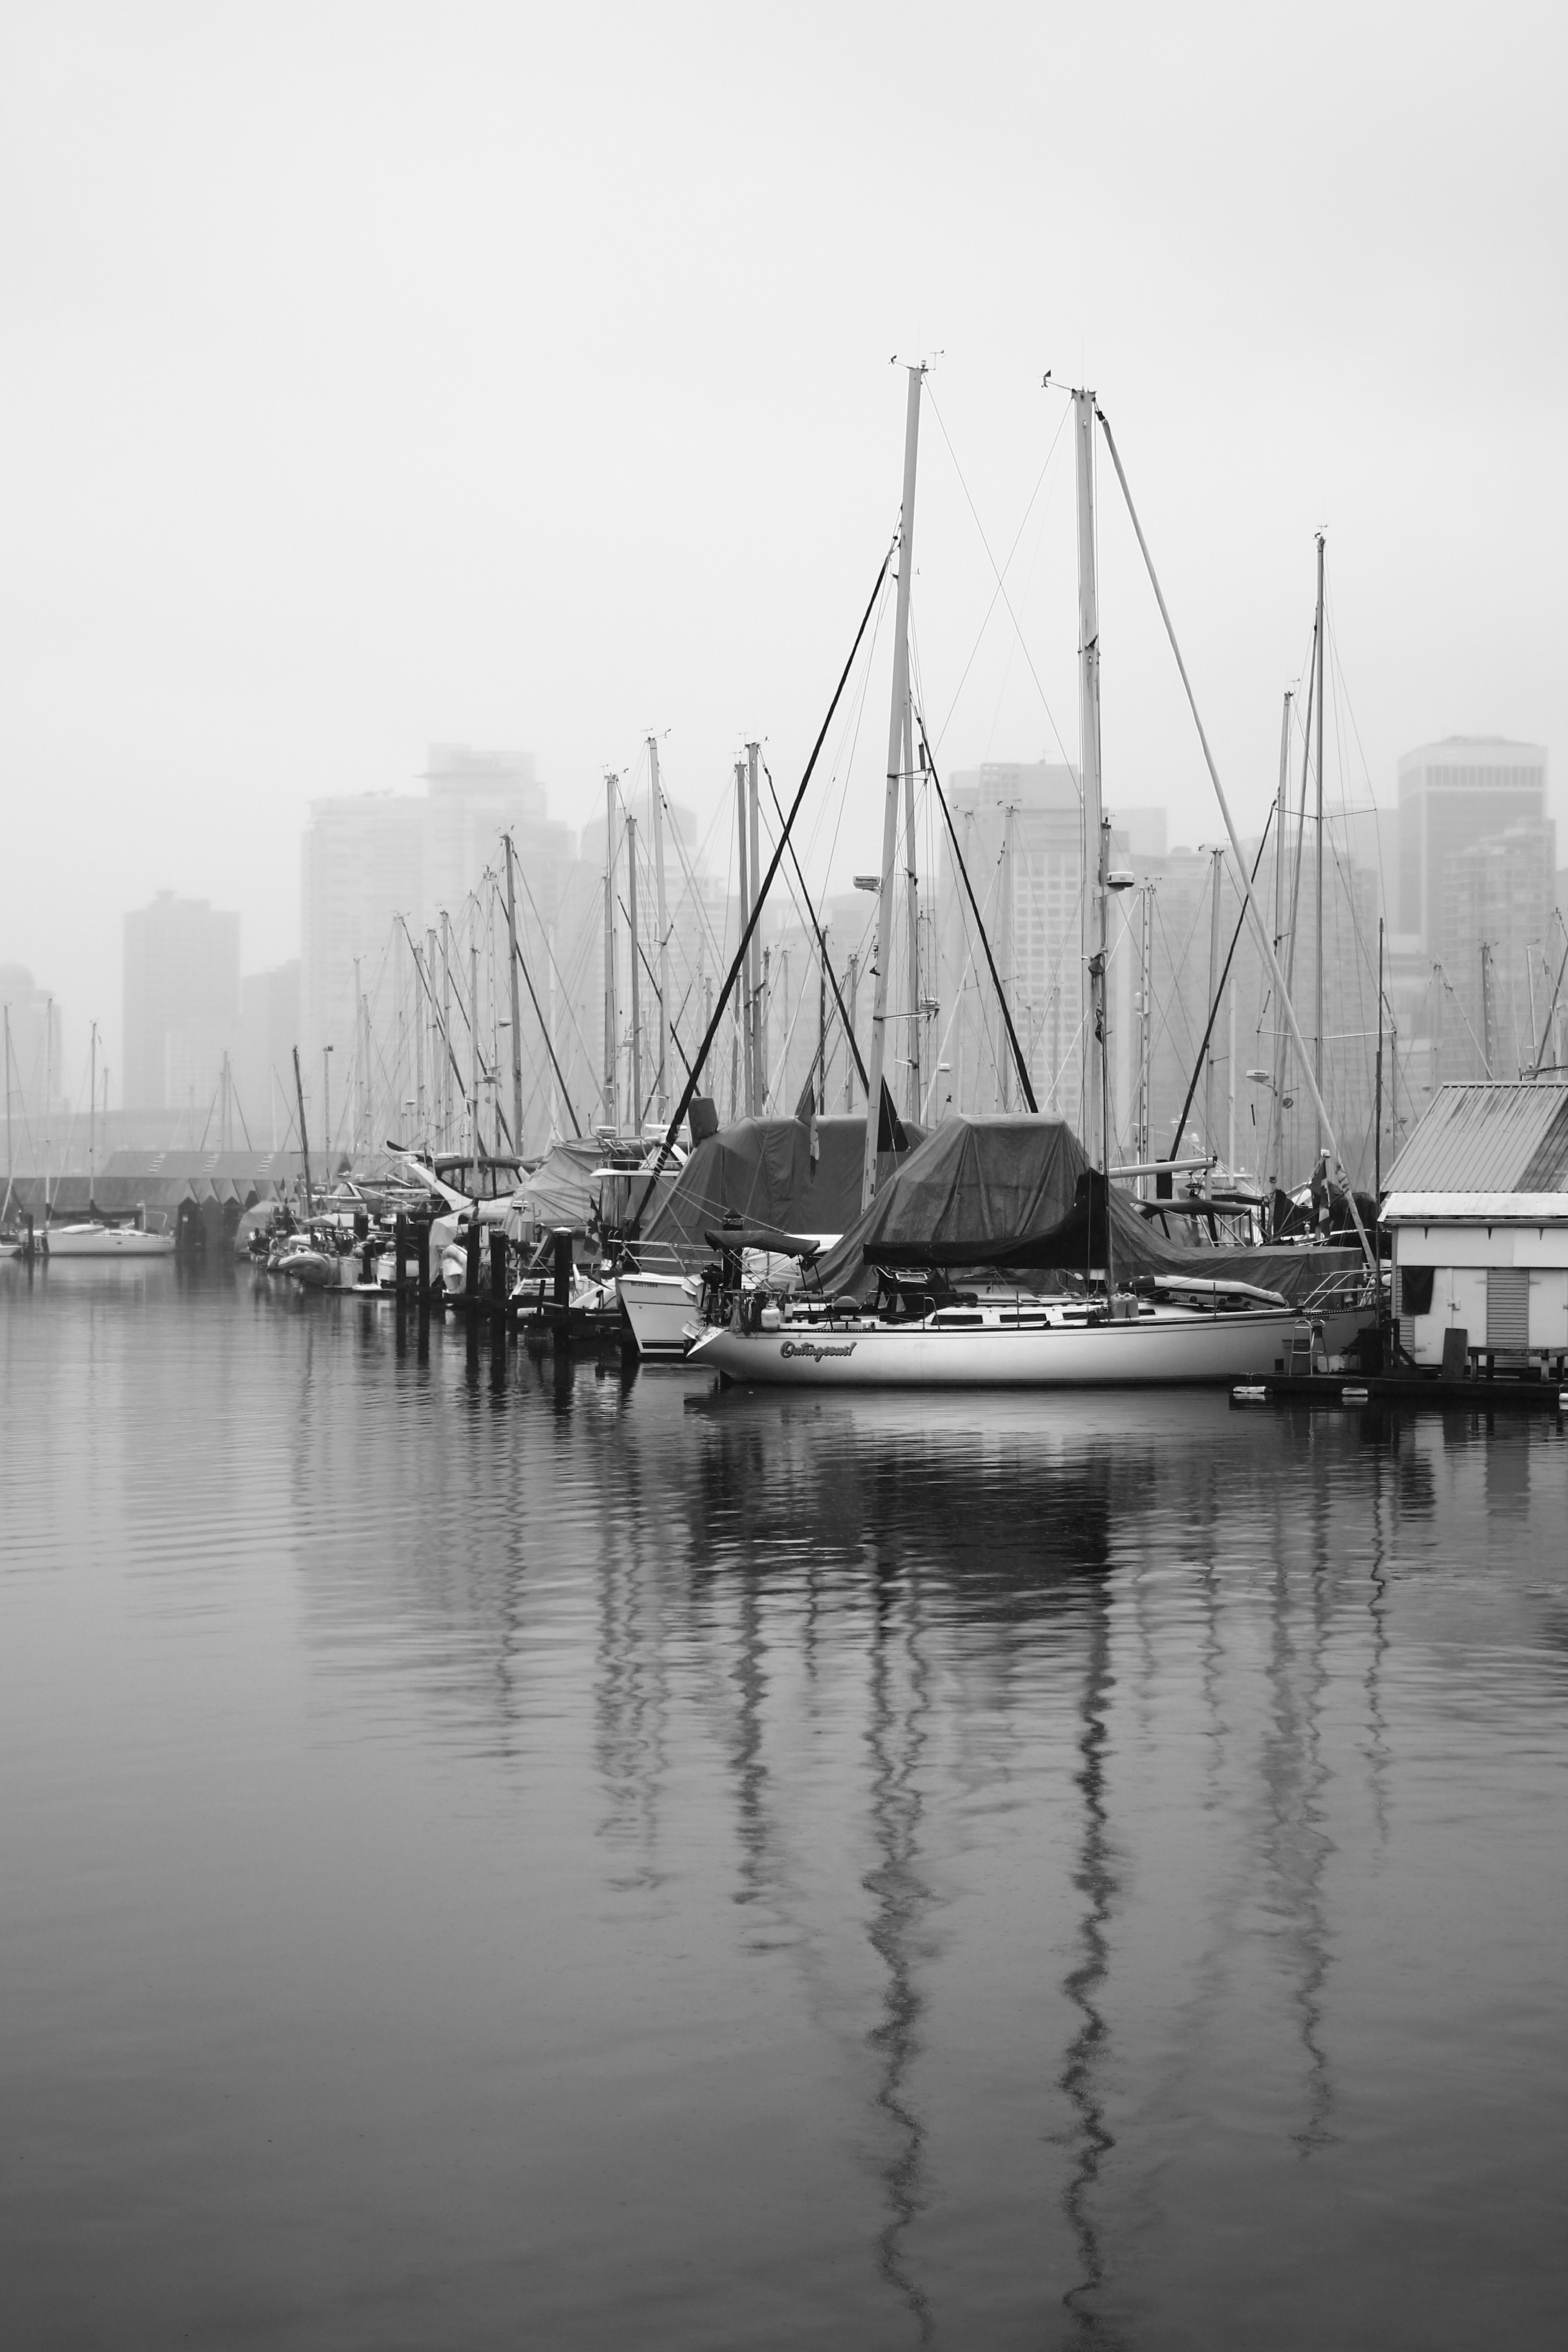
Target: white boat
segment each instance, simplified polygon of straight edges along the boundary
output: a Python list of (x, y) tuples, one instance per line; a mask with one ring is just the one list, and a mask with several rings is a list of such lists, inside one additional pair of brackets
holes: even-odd
[(639, 1356), (655, 1360), (678, 1360), (687, 1355), (690, 1343), (688, 1334), (700, 1302), (700, 1286), (697, 1276), (679, 1273), (621, 1272), (616, 1284)]
[(85, 1259), (117, 1261), (173, 1256), (176, 1245), (173, 1234), (149, 1232), (135, 1226), (81, 1222), (46, 1227), (39, 1237), (47, 1255), (52, 1261)]
[(743, 1383), (836, 1388), (1072, 1388), (1227, 1384), (1281, 1373), (1310, 1331), (1293, 1308), (1238, 1284), (1215, 1283), (1208, 1305), (1121, 1296), (1110, 1302), (1010, 1296), (939, 1307), (922, 1318), (895, 1318), (852, 1312), (763, 1308), (759, 1328), (692, 1327), (689, 1360)]

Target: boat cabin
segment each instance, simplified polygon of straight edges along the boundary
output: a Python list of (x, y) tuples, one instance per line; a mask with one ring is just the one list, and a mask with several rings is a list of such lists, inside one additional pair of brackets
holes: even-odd
[(1388, 1179), (1381, 1221), (1393, 1238), (1394, 1298), (1401, 1347), (1417, 1364), (1466, 1374), (1480, 1362), (1487, 1369), (1568, 1370), (1568, 1085), (1519, 1080), (1445, 1085), (1400, 1153)]

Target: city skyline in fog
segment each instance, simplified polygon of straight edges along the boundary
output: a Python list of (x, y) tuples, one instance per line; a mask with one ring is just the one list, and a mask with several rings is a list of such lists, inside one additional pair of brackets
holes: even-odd
[[(7, 854), (0, 866), (0, 962), (21, 963), (118, 1049), (122, 916), (163, 887), (238, 911), (247, 972), (299, 953), (300, 839), (313, 799), (417, 789), (430, 741), (531, 749), (556, 821), (590, 825), (605, 767), (629, 772), (657, 729), (668, 790), (707, 822), (745, 737), (763, 735), (781, 791), (798, 777), (897, 516), (904, 378), (889, 358), (931, 360), (916, 522), (915, 630), (923, 702), (944, 767), (1078, 754), (1071, 453), (1057, 385), (1091, 380), (1113, 420), (1226, 784), (1250, 832), (1272, 792), (1280, 691), (1305, 670), (1316, 529), (1326, 528), (1338, 709), (1331, 800), (1394, 809), (1398, 756), (1447, 734), (1501, 734), (1563, 751), (1563, 169), (1552, 102), (1566, 43), (1549, 11), (1325, 13), (1307, 43), (1242, 11), (1132, 12), (1113, 39), (999, 8), (950, 26), (933, 10), (806, 15), (783, 40), (718, 11), (683, 11), (674, 33), (619, 10), (583, 26), (489, 10), (270, 12), (264, 22), (179, 8), (14, 16), (3, 37), (5, 544), (0, 572), (9, 688), (0, 703)], [(1173, 841), (1218, 832), (1196, 742), (1108, 467), (1100, 483), (1107, 803), (1169, 808)], [(876, 855), (887, 681), (875, 667), (854, 762), (823, 782), (839, 845), (812, 882), (835, 888)], [(975, 514), (1006, 575), (1019, 641), (996, 587)]]

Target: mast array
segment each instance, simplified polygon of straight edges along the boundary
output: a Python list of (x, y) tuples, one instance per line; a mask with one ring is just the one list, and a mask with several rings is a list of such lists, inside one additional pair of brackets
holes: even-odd
[(908, 388), (885, 805), (878, 907), (871, 1039), (861, 1205), (868, 1208), (876, 1192), (879, 1136), (885, 1068), (889, 979), (891, 958), (891, 919), (901, 771), (910, 688), (908, 626), (913, 569), (915, 501), (921, 393), (925, 371), (921, 362), (908, 366)]

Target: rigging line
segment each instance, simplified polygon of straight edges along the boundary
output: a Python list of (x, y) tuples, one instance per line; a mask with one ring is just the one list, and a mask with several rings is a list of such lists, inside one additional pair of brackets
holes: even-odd
[[(848, 788), (856, 759), (887, 600), (885, 593), (873, 626), (867, 661), (861, 675), (858, 694), (853, 699), (840, 732), (837, 751), (829, 772), (829, 782), (841, 781), (832, 835), (824, 869), (830, 875), (837, 854), (847, 802)], [(819, 815), (807, 845), (806, 856), (812, 858), (820, 835), (822, 819)]]
[[(837, 979), (828, 955), (825, 937), (792, 844), (790, 855), (821, 959), (833, 990), (834, 998), (843, 1029), (854, 1055), (858, 1072), (862, 1086), (868, 1088), (868, 1076), (851, 1026)], [(773, 780), (765, 759), (762, 762), (781, 828), (784, 821)]]
[[(938, 744), (943, 740), (964, 686), (984, 642), (996, 602), (1002, 592), (1001, 582), (1016, 555), (1040, 489), (1049, 470), (1069, 412), (1064, 407), (1059, 422), (1004, 564), (967, 660), (937, 736)], [(1030, 580), (1034, 576), (1031, 564)], [(1047, 512), (1050, 502), (1047, 498)]]
[[(552, 1069), (559, 1085), (576, 1138), (581, 1139), (583, 1132), (559, 1059), (523, 954), (521, 939), (514, 935), (512, 944), (519, 969), (529, 992)], [(535, 1076), (534, 1091), (538, 1089), (539, 1078)]]
[[(688, 1110), (700, 1074), (723, 1019), (725, 1006), (754, 931), (820, 754), (880, 595), (892, 560), (893, 549), (890, 544), (883, 557), (868, 604), (787, 816), (783, 837), (773, 851), (767, 874), (758, 892), (716, 1008), (672, 1118), (658, 1159), (663, 1160)], [(658, 1162), (631, 1222), (638, 1225), (652, 1192)], [(868, 1106), (868, 1118), (879, 1118), (879, 1106)]]
[[(1239, 844), (1186, 670), (1142, 529), (1111, 428), (1102, 407), (1095, 405), (1122, 493), (1184, 686), (1239, 872), (1246, 876)], [(1282, 985), (1276, 958), (1249, 884), (1246, 887), (1246, 907), (1251, 913), (1275, 984)], [(1357, 1239), (1370, 1270), (1376, 1273), (1378, 1262), (1368, 1239), (1352, 1189), (1346, 1190)], [(1309, 1067), (1304, 1072), (1323, 1131), (1339, 1157), (1337, 1143), (1315, 1076)], [(1287, 993), (1282, 1004), (1298, 1048), (1305, 1062), (1305, 1042), (1300, 1038), (1293, 1007)]]
[(1038, 1109), (1027, 1067), (977, 905), (924, 726), (923, 715), (917, 707), (913, 715), (926, 755), (928, 770), (939, 799), (959, 868), (975, 919), (1012, 1048), (1021, 1086), (1030, 1114), (1037, 1114)]
[(1432, 968), (1453, 1000), (1477, 1054), (1483, 1074), (1489, 1074), (1486, 1054), (1470, 1023), (1463, 1002), (1442, 964), (1436, 961)]
[(997, 580), (998, 589), (1012, 622), (1048, 721), (1065, 763), (1071, 764), (1020, 625), (1006, 593), (1002, 572), (997, 568), (994, 558), (943, 420), (928, 382), (926, 388), (926, 398), (936, 417), (989, 562)]
[[(639, 937), (637, 943), (638, 961), (649, 982), (655, 1003), (661, 1006), (663, 1002), (653, 967), (649, 961), (647, 950)], [(676, 1024), (676, 1016), (672, 1013), (670, 1020), (670, 1035), (683, 1063), (689, 1072), (691, 1066), (679, 1037)], [(629, 916), (626, 901), (617, 896), (617, 905), (629, 928)], [(687, 994), (690, 996), (689, 984)], [(654, 1092), (657, 1093), (657, 1078)]]
[[(592, 1058), (576, 1021), (571, 992), (550, 942), (549, 929), (543, 921), (532, 895), (521, 859), (517, 859), (516, 869), (545, 950), (546, 958), (553, 971), (563, 999), (567, 1016), (585, 1062), (592, 1068)], [(584, 919), (584, 934), (580, 939), (576, 961), (574, 967), (574, 977), (581, 978), (576, 967), (584, 961), (588, 941), (586, 919)]]
[[(430, 1006), (437, 1028), (441, 1036), (458, 1085), (459, 1096), (466, 1096), (463, 1073), (457, 1058), (447, 1026), (442, 1021), (439, 1008), (420, 959), (416, 959), (416, 966)], [(458, 995), (459, 1011), (461, 1011), (461, 1001), (455, 975), (450, 975), (453, 992)], [(395, 919), (404, 925), (405, 937), (409, 936), (405, 918), (400, 915)]]

